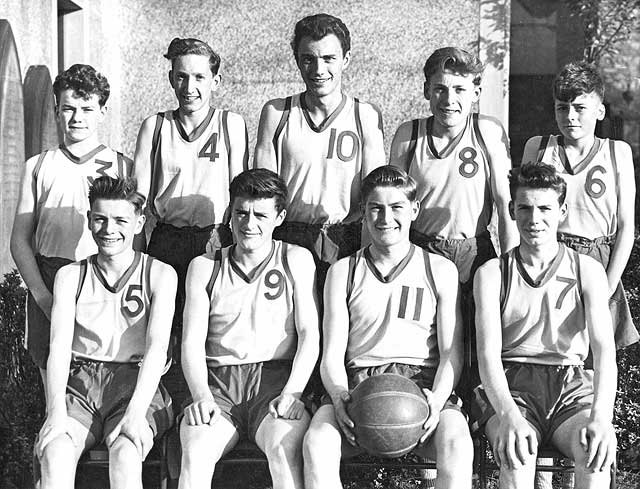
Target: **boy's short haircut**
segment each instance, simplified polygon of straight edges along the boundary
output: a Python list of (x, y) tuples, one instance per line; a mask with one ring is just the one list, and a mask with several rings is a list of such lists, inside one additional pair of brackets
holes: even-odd
[(579, 96), (585, 94), (594, 93), (599, 97), (601, 101), (604, 100), (604, 83), (595, 65), (582, 61), (566, 64), (557, 75), (554, 81), (553, 88), (553, 93), (554, 99), (564, 102), (570, 102)]
[(86, 100), (92, 95), (97, 95), (101, 107), (105, 106), (110, 94), (110, 86), (106, 77), (95, 70), (92, 66), (84, 64), (75, 64), (58, 75), (53, 84), (53, 89), (56, 100), (56, 105), (58, 105), (61, 92), (65, 90), (73, 90), (76, 96)]
[(173, 62), (176, 58), (187, 55), (200, 55), (208, 58), (211, 72), (214, 76), (218, 74), (221, 60), (220, 56), (206, 43), (200, 40), (192, 38), (174, 38), (169, 44), (167, 52), (164, 57), (172, 62), (173, 67)]
[(476, 86), (480, 85), (484, 66), (476, 56), (462, 49), (454, 47), (444, 47), (436, 50), (432, 53), (426, 61), (423, 70), (426, 82), (429, 83), (431, 77), (439, 72), (450, 72), (459, 75), (473, 75), (473, 82)]
[(232, 181), (229, 188), (230, 198), (230, 206), (233, 205), (235, 198), (239, 197), (256, 200), (274, 198), (276, 211), (280, 212), (285, 209), (288, 196), (288, 191), (285, 182), (274, 172), (270, 170), (262, 168), (258, 168), (245, 171), (237, 175)]
[(291, 46), (293, 50), (296, 61), (298, 60), (298, 50), (302, 37), (310, 37), (312, 40), (317, 41), (331, 34), (335, 35), (340, 42), (344, 56), (351, 48), (350, 32), (342, 20), (338, 18), (325, 13), (321, 13), (314, 15), (305, 17), (296, 23), (294, 30), (294, 34), (291, 41)]
[(377, 187), (390, 187), (399, 189), (404, 193), (408, 200), (412, 202), (416, 200), (417, 191), (417, 187), (414, 179), (403, 170), (394, 166), (386, 165), (374, 169), (362, 182), (360, 194), (361, 206), (365, 206), (370, 195)]
[(141, 214), (145, 201), (145, 197), (137, 191), (137, 182), (135, 178), (131, 177), (121, 177), (115, 178), (108, 176), (102, 176), (94, 180), (89, 189), (89, 197), (90, 207), (96, 201), (100, 199), (107, 200), (126, 200), (134, 206), (136, 214)]
[(560, 176), (552, 165), (538, 162), (529, 162), (521, 165), (520, 167), (514, 168), (509, 172), (509, 185), (511, 200), (514, 202), (518, 188), (546, 189), (553, 189), (558, 195), (558, 200), (561, 206), (564, 203), (566, 195), (567, 185), (564, 179)]

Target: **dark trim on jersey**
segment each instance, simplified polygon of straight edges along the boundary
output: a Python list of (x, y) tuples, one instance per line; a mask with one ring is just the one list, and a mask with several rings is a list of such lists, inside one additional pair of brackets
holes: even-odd
[(233, 252), (236, 245), (232, 245), (229, 249), (228, 253), (228, 257), (232, 270), (241, 278), (247, 283), (251, 283), (255, 282), (257, 278), (261, 275), (274, 255), (275, 249), (275, 241), (272, 240), (272, 245), (271, 250), (269, 254), (260, 264), (247, 274), (242, 270), (236, 262), (233, 257)]
[(406, 165), (407, 171), (409, 170), (411, 163), (414, 159), (417, 146), (417, 143), (419, 127), (420, 119), (413, 119), (412, 122), (412, 129), (411, 136), (409, 144), (406, 155)]
[(206, 291), (209, 298), (211, 300), (213, 288), (221, 267), (222, 255), (222, 249), (216, 249), (214, 254), (213, 261), (213, 266), (211, 276), (206, 286)]
[(373, 258), (370, 252), (370, 246), (368, 246), (364, 249), (363, 253), (368, 267), (375, 277), (382, 283), (390, 283), (404, 270), (412, 258), (415, 251), (415, 245), (411, 244), (409, 251), (405, 257), (385, 276), (382, 275), (373, 262)]
[(37, 182), (37, 179), (40, 171), (45, 159), (47, 154), (48, 154), (49, 150), (46, 150), (40, 154), (37, 161), (36, 165), (34, 167), (32, 174), (33, 179), (34, 183)]
[(300, 106), (304, 117), (311, 130), (317, 133), (323, 132), (339, 115), (346, 104), (347, 96), (342, 92), (342, 98), (339, 104), (334, 111), (325, 118), (320, 124), (316, 125), (311, 118), (308, 111), (305, 101), (305, 91), (299, 95), (300, 102)]
[[(423, 259), (425, 266), (425, 270), (427, 279), (434, 294), (437, 298), (438, 290), (435, 281), (433, 273), (430, 255), (428, 251), (423, 249)], [(414, 317), (414, 320), (419, 320), (419, 313), (417, 318)], [(420, 300), (416, 305), (421, 304)]]
[(102, 271), (99, 267), (97, 261), (97, 255), (92, 255), (89, 259), (93, 270), (100, 283), (111, 293), (116, 293), (120, 291), (131, 277), (135, 271), (141, 259), (142, 252), (136, 251), (134, 254), (134, 259), (125, 272), (114, 284), (113, 286), (109, 285)]
[(228, 152), (230, 153), (230, 139), (228, 125), (228, 110), (222, 110), (222, 126), (224, 141)]
[(128, 177), (132, 175), (133, 160), (127, 157), (121, 152), (116, 152), (118, 169), (118, 175), (122, 177)]
[(249, 144), (248, 131), (246, 125), (245, 126), (244, 134), (245, 140), (245, 149), (243, 159), (243, 171), (245, 171), (249, 170)]
[(354, 288), (355, 274), (355, 270), (357, 262), (357, 252), (349, 256), (348, 269), (347, 283), (346, 292), (346, 299), (347, 305), (350, 300)]
[(550, 139), (550, 135), (544, 135), (546, 136), (542, 136), (539, 145), (537, 152), (536, 162), (542, 162), (545, 153)]
[(79, 262), (79, 278), (78, 283), (75, 300), (76, 300), (76, 304), (79, 298), (86, 278), (87, 270), (88, 266), (87, 259), (84, 259)]
[(285, 105), (279, 122), (274, 133), (273, 137), (272, 142), (276, 156), (276, 161), (279, 161), (278, 148), (278, 141), (279, 137), (283, 130), (289, 118), (292, 104), (292, 96), (290, 96), (285, 98)]
[(150, 288), (151, 280), (151, 269), (153, 261), (156, 259), (146, 254), (146, 259), (143, 266), (144, 282), (144, 292), (147, 299), (150, 304), (151, 302), (151, 292)]
[(156, 157), (159, 150), (161, 138), (161, 130), (165, 116), (165, 112), (159, 112), (156, 117), (156, 121), (152, 138), (152, 142), (150, 156), (150, 183), (149, 194), (146, 203), (152, 210), (155, 215), (155, 209), (154, 202), (159, 184), (158, 180), (159, 178), (156, 162)]
[(177, 130), (182, 139), (188, 142), (193, 142), (197, 140), (204, 132), (208, 126), (212, 119), (216, 109), (212, 107), (209, 107), (208, 113), (201, 123), (188, 135), (186, 131), (179, 119), (179, 110), (177, 109), (173, 111), (173, 119), (175, 122)]
[(559, 244), (558, 252), (547, 269), (538, 280), (534, 280), (528, 273), (523, 265), (521, 256), (519, 250), (519, 246), (514, 249), (514, 256), (518, 272), (529, 286), (536, 288), (542, 287), (547, 284), (557, 271), (562, 261), (565, 252), (565, 248), (563, 244)]
[(570, 249), (568, 251), (572, 252), (576, 266), (576, 274), (578, 290), (581, 301), (584, 305), (583, 293), (582, 278), (581, 269), (581, 265), (579, 253), (576, 250)]
[(472, 113), (472, 123), (476, 138), (480, 147), (480, 149), (483, 153), (488, 166), (487, 173), (489, 174), (492, 167), (491, 158), (490, 158), (487, 146), (479, 126), (479, 120), (480, 118), (478, 113)]
[(283, 266), (285, 273), (292, 284), (295, 283), (294, 282), (289, 262), (288, 257), (288, 253), (290, 244), (282, 241), (281, 250), (281, 258)]
[(609, 138), (609, 143), (610, 159), (614, 175), (614, 180), (616, 187), (616, 193), (618, 196), (619, 182), (619, 176), (617, 166), (617, 160), (615, 154), (615, 141)]
[(500, 308), (501, 314), (504, 313), (508, 296), (508, 293), (511, 289), (512, 276), (511, 271), (509, 264), (509, 259), (510, 253), (507, 252), (501, 255), (499, 261), (499, 266), (501, 273), (500, 301)]
[(70, 151), (64, 144), (60, 144), (59, 148), (61, 151), (69, 160), (78, 165), (83, 164), (95, 157), (99, 153), (105, 149), (106, 149), (106, 146), (102, 144), (99, 145), (95, 148), (82, 156), (77, 156), (70, 152)]
[(603, 141), (602, 139), (596, 137), (593, 144), (588, 153), (584, 158), (573, 167), (571, 165), (566, 154), (563, 136), (558, 136), (557, 140), (558, 142), (558, 151), (559, 157), (567, 173), (571, 175), (575, 175), (581, 172), (589, 165), (601, 148)]
[(469, 126), (469, 117), (463, 130), (452, 139), (449, 142), (439, 153), (436, 148), (433, 139), (433, 131), (434, 117), (432, 116), (427, 119), (426, 126), (427, 140), (428, 146), (433, 156), (437, 159), (443, 159), (449, 156), (457, 146)]
[(376, 104), (369, 102), (369, 104), (374, 110), (377, 113), (378, 117), (378, 128), (382, 133), (384, 137), (384, 130), (382, 113), (378, 106)]
[(361, 117), (360, 112), (360, 103), (359, 99), (354, 97), (353, 102), (354, 100), (354, 115), (356, 127), (356, 130), (359, 137), (360, 141), (363, 141), (363, 133)]

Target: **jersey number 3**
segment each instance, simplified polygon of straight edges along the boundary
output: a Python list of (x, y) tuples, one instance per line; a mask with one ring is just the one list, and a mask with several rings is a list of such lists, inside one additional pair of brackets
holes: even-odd
[(219, 155), (216, 151), (218, 137), (218, 133), (213, 133), (209, 139), (206, 142), (199, 152), (197, 157), (204, 158), (208, 158), (211, 162), (215, 162)]

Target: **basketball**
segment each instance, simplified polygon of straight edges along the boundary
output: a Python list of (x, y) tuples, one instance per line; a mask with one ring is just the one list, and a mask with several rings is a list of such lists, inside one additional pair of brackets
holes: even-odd
[(351, 392), (351, 402), (347, 404), (349, 415), (354, 423), (354, 432), (358, 445), (373, 455), (389, 458), (400, 457), (415, 448), (424, 432), (423, 426), (429, 414), (429, 407), (425, 397), (420, 388), (410, 379), (396, 374), (386, 373), (367, 378)]

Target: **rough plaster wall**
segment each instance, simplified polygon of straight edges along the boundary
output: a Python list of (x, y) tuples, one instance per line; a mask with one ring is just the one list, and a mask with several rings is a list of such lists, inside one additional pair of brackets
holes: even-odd
[(121, 43), (122, 105), (122, 146), (129, 155), (133, 152), (137, 133), (142, 120), (155, 112), (177, 106), (167, 80), (168, 63), (162, 56), (173, 37), (197, 37), (210, 43), (221, 56), (223, 81), (213, 100), (214, 105), (238, 112), (243, 115), (248, 125), (251, 152), (254, 146), (260, 109), (268, 99), (292, 94), (303, 89), (289, 44), (295, 22), (304, 16), (319, 12), (327, 12), (342, 18), (350, 30), (352, 38), (352, 63), (345, 76), (345, 87), (347, 92), (379, 106), (384, 115), (386, 150), (399, 123), (426, 113), (427, 105), (422, 96), (422, 65), (433, 49), (446, 45), (455, 45), (477, 51), (479, 0), (438, 0), (302, 1), (285, 2), (249, 0), (207, 2), (195, 0), (141, 0), (120, 3), (118, 37)]

